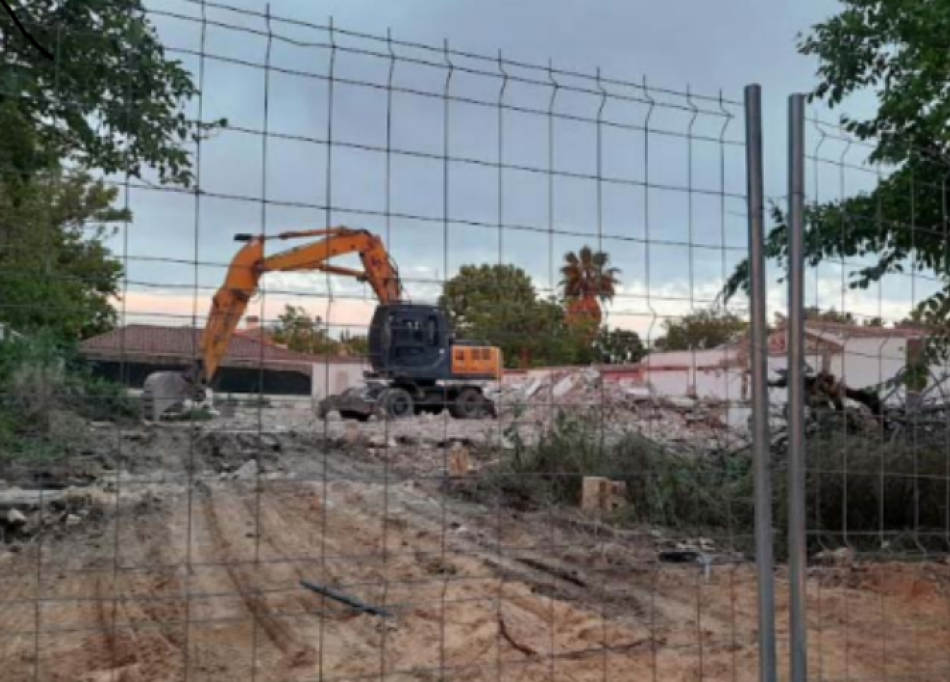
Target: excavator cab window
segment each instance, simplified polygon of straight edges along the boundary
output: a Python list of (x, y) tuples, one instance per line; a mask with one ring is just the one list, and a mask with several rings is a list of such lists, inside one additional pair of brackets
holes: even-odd
[(430, 316), (427, 321), (426, 330), (427, 342), (429, 346), (438, 347), (440, 344), (438, 322), (437, 318), (434, 316)]
[(436, 368), (443, 356), (440, 352), (444, 340), (442, 328), (444, 323), (438, 315), (407, 306), (393, 311), (390, 320), (392, 328), (392, 343), (387, 352), (391, 368), (400, 370), (428, 368)]

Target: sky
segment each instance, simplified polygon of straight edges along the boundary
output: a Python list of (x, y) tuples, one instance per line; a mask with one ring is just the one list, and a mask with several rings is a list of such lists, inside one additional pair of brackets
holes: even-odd
[[(836, 11), (832, 0), (773, 3), (750, 0), (635, 2), (628, 0), (402, 0), (398, 2), (285, 0), (271, 1), (271, 42), (265, 19), (207, 4), (203, 32), (200, 5), (190, 0), (151, 0), (152, 18), (171, 55), (192, 71), (203, 95), (189, 104), (188, 115), (206, 120), (227, 117), (230, 127), (202, 143), (195, 160), (202, 196), (134, 185), (123, 198), (135, 215), (110, 244), (127, 269), (121, 313), (125, 323), (199, 324), (236, 248), (231, 236), (238, 232), (267, 233), (344, 224), (383, 234), (414, 301), (435, 301), (442, 281), (466, 264), (509, 263), (526, 269), (542, 296), (556, 292), (562, 254), (587, 244), (606, 251), (621, 270), (619, 294), (608, 308), (608, 323), (657, 338), (663, 321), (713, 304), (723, 282), (746, 253), (743, 87), (754, 82), (763, 86), (766, 195), (781, 202), (785, 189), (787, 96), (813, 87), (815, 62), (795, 51), (796, 36)], [(249, 311), (271, 321), (291, 302), (321, 316), (335, 330), (364, 327), (375, 304), (369, 288), (336, 275), (268, 274)], [(841, 286), (848, 269), (825, 263), (808, 276), (808, 303), (896, 319), (927, 289), (923, 282), (897, 282), (856, 294)], [(873, 187), (874, 174), (812, 164), (808, 171), (808, 194), (823, 200)], [(865, 150), (826, 139), (811, 125), (808, 148), (819, 156), (859, 165)], [(782, 311), (784, 292), (773, 269), (768, 298), (772, 311)], [(228, 6), (262, 14), (268, 7), (257, 0), (223, 0)], [(399, 41), (485, 56), (478, 59), (407, 46)], [(871, 98), (850, 102), (851, 112), (870, 112)], [(552, 65), (556, 75), (515, 64)], [(386, 58), (390, 44), (381, 40), (389, 31), (396, 61)], [(822, 119), (835, 120), (839, 112), (815, 111)], [(337, 50), (329, 50), (331, 16)]]

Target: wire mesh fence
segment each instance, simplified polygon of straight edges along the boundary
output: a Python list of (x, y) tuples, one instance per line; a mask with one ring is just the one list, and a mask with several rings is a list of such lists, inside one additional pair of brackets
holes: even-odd
[[(802, 488), (797, 501), (805, 524), (796, 540), (811, 565), (802, 576), (802, 608), (800, 670), (824, 679), (863, 679), (891, 677), (930, 679), (946, 674), (945, 661), (929, 652), (928, 642), (945, 635), (947, 623), (940, 602), (947, 515), (944, 284), (946, 237), (946, 162), (937, 148), (888, 149), (887, 140), (859, 138), (852, 128), (810, 115), (801, 119), (804, 239), (799, 256), (788, 261), (802, 276), (801, 306), (789, 308), (789, 317), (799, 317), (802, 341), (797, 356), (778, 349), (770, 363), (781, 369), (798, 359), (803, 366), (800, 424), (791, 425), (801, 431)], [(775, 256), (787, 258), (784, 209), (776, 212)], [(784, 390), (773, 393), (773, 408), (783, 412)]]
[[(942, 282), (946, 243), (946, 173), (931, 153), (886, 168), (843, 128), (808, 119), (800, 162), (805, 270), (788, 253), (797, 224), (781, 201), (763, 207), (762, 121), (755, 88), (742, 97), (456, 47), (425, 44), (211, 2), (178, 0), (149, 6), (133, 34), (117, 37), (108, 105), (100, 109), (73, 95), (71, 62), (112, 39), (95, 29), (45, 29), (40, 37), (53, 55), (46, 89), (30, 90), (7, 78), (0, 108), (40, 102), (43, 116), (86, 122), (113, 162), (96, 165), (75, 150), (31, 175), (4, 174), (0, 192), (0, 559), (0, 660), (10, 680), (687, 679), (775, 679), (775, 667), (829, 679), (940, 676), (946, 668), (923, 648), (946, 634), (940, 584), (950, 522)], [(154, 84), (147, 81), (150, 35), (182, 67), (180, 156), (162, 166), (141, 146)], [(804, 283), (802, 306), (788, 304), (760, 266), (769, 256)], [(797, 351), (806, 360), (800, 403), (787, 398)], [(787, 474), (799, 464), (806, 487), (800, 496)], [(31, 73), (20, 56), (6, 65)]]

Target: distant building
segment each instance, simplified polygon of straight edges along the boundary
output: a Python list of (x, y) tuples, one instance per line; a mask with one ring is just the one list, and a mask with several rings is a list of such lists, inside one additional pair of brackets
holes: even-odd
[[(925, 337), (923, 330), (904, 328), (882, 327), (867, 327), (819, 321), (808, 321), (805, 328), (806, 362), (813, 371), (828, 370), (850, 387), (860, 389), (881, 384), (897, 376), (908, 363), (908, 357), (919, 349)], [(630, 372), (629, 378), (651, 386), (658, 394), (730, 401), (747, 401), (750, 397), (748, 339), (744, 338), (736, 343), (708, 350), (651, 353)], [(771, 332), (768, 341), (768, 367), (772, 378), (787, 367), (787, 333), (784, 327)], [(784, 402), (785, 390), (775, 390), (772, 395), (773, 401)]]
[[(212, 387), (219, 393), (261, 393), (273, 395), (312, 395), (319, 398), (330, 392), (335, 393), (355, 384), (362, 378), (364, 367), (363, 359), (312, 355), (293, 351), (274, 343), (252, 323), (252, 327), (235, 334)], [(83, 341), (80, 346), (81, 355), (92, 362), (95, 373), (133, 388), (141, 388), (147, 376), (153, 372), (186, 370), (198, 358), (201, 330), (193, 327), (169, 327), (154, 325), (129, 325)]]

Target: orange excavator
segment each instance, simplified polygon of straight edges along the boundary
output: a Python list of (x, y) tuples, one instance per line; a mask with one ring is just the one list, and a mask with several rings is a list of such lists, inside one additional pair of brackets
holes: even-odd
[[(224, 284), (216, 293), (200, 340), (199, 359), (185, 372), (158, 372), (147, 377), (142, 397), (147, 417), (157, 421), (167, 412), (205, 401), (237, 328), (265, 273), (315, 271), (352, 277), (369, 284), (379, 301), (369, 328), (369, 358), (372, 371), (366, 373), (366, 384), (323, 400), (318, 407), (321, 418), (336, 410), (345, 419), (366, 420), (372, 417), (400, 419), (421, 413), (438, 413), (446, 408), (454, 418), (473, 419), (495, 416), (495, 406), (483, 391), (484, 382), (501, 379), (502, 359), (500, 348), (456, 339), (445, 311), (436, 306), (407, 303), (397, 269), (377, 234), (347, 227), (291, 232), (270, 236), (238, 234), (234, 240), (245, 243), (231, 261)], [(306, 238), (320, 239), (271, 255), (265, 255), (265, 243), (270, 240), (291, 240)], [(332, 258), (357, 253), (364, 269), (357, 270), (328, 263)]]

